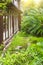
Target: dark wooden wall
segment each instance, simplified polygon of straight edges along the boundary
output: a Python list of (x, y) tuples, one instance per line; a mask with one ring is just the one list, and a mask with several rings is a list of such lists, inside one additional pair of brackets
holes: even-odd
[(13, 33), (14, 35), (14, 16), (12, 16), (12, 23)]
[(2, 43), (3, 39), (3, 16), (0, 16), (0, 45)]
[(19, 14), (18, 17), (18, 25), (20, 31), (21, 29), (21, 14)]

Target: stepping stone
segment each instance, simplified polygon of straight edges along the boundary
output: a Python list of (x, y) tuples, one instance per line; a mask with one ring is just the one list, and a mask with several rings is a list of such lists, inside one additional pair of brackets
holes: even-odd
[(19, 50), (23, 48), (22, 46), (18, 46), (14, 49), (17, 50)]

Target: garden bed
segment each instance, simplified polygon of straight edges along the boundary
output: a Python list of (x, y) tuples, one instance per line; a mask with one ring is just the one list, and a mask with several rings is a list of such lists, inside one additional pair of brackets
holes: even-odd
[(27, 35), (27, 34), (23, 32), (24, 33), (20, 32), (14, 36), (11, 43), (5, 53), (3, 57), (1, 55), (0, 60), (0, 64), (3, 65), (43, 65), (43, 37), (35, 37), (31, 35)]

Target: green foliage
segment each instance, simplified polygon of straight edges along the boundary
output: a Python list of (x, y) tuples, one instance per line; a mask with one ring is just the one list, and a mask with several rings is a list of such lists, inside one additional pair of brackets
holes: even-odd
[(17, 46), (21, 46), (26, 47), (28, 42), (29, 42), (29, 38), (27, 37), (21, 36), (25, 34), (23, 33), (24, 34), (20, 33), (19, 33), (15, 35), (14, 34), (13, 40), (12, 38), (11, 44), (7, 50), (8, 51), (9, 51), (13, 52)]
[(0, 3), (11, 2), (11, 0), (0, 0)]
[(23, 14), (26, 16), (23, 17), (23, 21), (21, 27), (22, 25), (22, 30), (26, 32), (26, 33), (30, 33), (30, 34), (39, 36), (43, 36), (43, 9), (41, 8), (39, 9), (29, 9), (27, 13)]
[(35, 44), (32, 44), (29, 48), (28, 46), (27, 53), (28, 53), (30, 57), (29, 58), (30, 62), (29, 65), (43, 65), (43, 43), (39, 43)]
[(2, 54), (4, 47), (4, 45), (2, 43), (0, 46), (0, 56)]
[(29, 41), (32, 43), (43, 42), (43, 37), (40, 37), (30, 36)]
[(43, 65), (43, 41), (42, 43), (40, 42), (36, 44), (31, 44), (26, 50), (26, 51), (16, 53), (10, 54), (9, 52), (5, 53), (5, 56), (4, 57), (0, 57), (0, 64), (3, 65)]
[[(30, 35), (29, 35), (26, 37), (27, 34), (24, 32), (23, 33), (21, 32), (17, 34), (13, 37), (13, 38), (10, 46), (9, 47), (6, 51), (4, 55), (5, 56), (0, 56), (0, 64), (3, 65), (43, 65), (43, 37), (37, 38), (39, 37), (34, 37)], [(18, 51), (19, 50), (15, 50), (16, 47), (20, 45), (21, 46), (23, 46), (23, 48)], [(30, 41), (30, 45), (25, 48), (26, 44), (29, 43)]]
[(6, 8), (6, 3), (0, 3), (0, 9), (5, 10)]
[(11, 3), (11, 0), (0, 0), (0, 10), (2, 10), (2, 13), (6, 12), (8, 9), (7, 5), (9, 4), (7, 3)]

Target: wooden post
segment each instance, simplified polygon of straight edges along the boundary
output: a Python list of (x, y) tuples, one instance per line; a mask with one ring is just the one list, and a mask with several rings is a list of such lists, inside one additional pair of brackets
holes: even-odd
[(18, 22), (19, 32), (21, 29), (21, 14), (19, 14), (18, 17)]
[(14, 16), (12, 14), (12, 23), (13, 33), (14, 35)]
[(18, 0), (18, 7), (20, 10), (20, 0)]
[(3, 16), (0, 15), (0, 44), (2, 44), (3, 40)]

